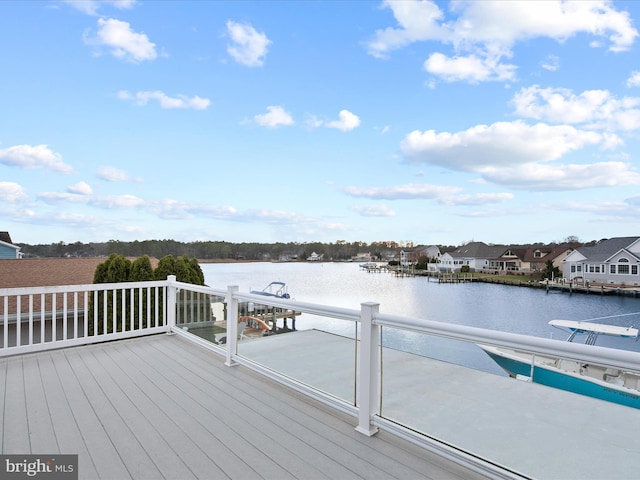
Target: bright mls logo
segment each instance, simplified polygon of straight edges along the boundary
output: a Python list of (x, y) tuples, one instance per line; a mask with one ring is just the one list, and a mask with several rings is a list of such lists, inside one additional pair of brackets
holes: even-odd
[(0, 480), (35, 479), (60, 480), (78, 480), (78, 455), (0, 455)]

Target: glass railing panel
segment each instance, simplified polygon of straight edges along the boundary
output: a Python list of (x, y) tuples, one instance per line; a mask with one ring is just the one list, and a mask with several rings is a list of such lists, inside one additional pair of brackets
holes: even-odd
[[(620, 439), (631, 439), (640, 423), (640, 371), (585, 360), (567, 355), (560, 358), (525, 351), (448, 339), (383, 326), (381, 336), (381, 416), (451, 446), (533, 478), (606, 478), (605, 463), (589, 466), (597, 475), (572, 477), (571, 464), (589, 462), (589, 452), (597, 451), (603, 455), (618, 459), (617, 465), (629, 463), (619, 451)], [(556, 458), (559, 451), (576, 460), (569, 465), (551, 465), (539, 460), (545, 458)]]
[(226, 321), (226, 306), (223, 296), (199, 292), (184, 289), (177, 292), (176, 297), (176, 327), (177, 327), (217, 345), (224, 344), (226, 339), (227, 332)]
[(240, 302), (238, 310), (239, 334), (237, 354), (324, 394), (351, 405), (355, 404), (357, 328), (356, 322), (319, 315), (252, 302)]

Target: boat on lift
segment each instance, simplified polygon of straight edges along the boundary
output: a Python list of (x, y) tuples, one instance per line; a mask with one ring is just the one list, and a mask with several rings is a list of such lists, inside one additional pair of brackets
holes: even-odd
[(278, 281), (274, 281), (269, 284), (262, 290), (251, 290), (250, 293), (259, 295), (268, 296), (285, 299), (290, 299), (287, 285), (283, 282)]
[[(640, 372), (587, 363), (583, 361), (556, 357), (501, 347), (479, 345), (509, 376), (592, 397), (640, 409)], [(568, 342), (572, 342), (580, 335), (586, 335), (585, 344), (594, 346), (599, 335), (638, 339), (639, 330), (635, 328), (609, 325), (584, 321), (562, 320), (553, 320), (548, 323), (557, 328), (563, 329), (569, 333)]]

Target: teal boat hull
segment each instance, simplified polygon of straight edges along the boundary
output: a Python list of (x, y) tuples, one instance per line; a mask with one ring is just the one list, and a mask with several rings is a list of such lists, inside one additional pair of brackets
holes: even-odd
[(502, 356), (486, 350), (484, 351), (504, 370), (513, 377), (518, 376), (529, 377), (532, 382), (567, 391), (634, 408), (640, 408), (640, 392), (636, 393), (632, 390), (605, 384), (591, 380), (587, 377), (582, 377), (578, 375), (572, 375), (557, 369), (536, 364), (532, 367), (530, 363)]

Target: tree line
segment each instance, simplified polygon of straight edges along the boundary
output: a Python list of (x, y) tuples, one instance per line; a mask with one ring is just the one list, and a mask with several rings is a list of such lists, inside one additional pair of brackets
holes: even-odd
[[(338, 261), (350, 259), (360, 253), (370, 253), (375, 257), (382, 258), (383, 252), (396, 251), (415, 246), (410, 242), (382, 241), (369, 243), (360, 241), (350, 242), (339, 240), (333, 243), (312, 242), (266, 243), (253, 242), (241, 243), (222, 241), (206, 241), (182, 242), (167, 239), (163, 240), (149, 240), (128, 242), (116, 240), (86, 243), (79, 242), (71, 243), (60, 242), (51, 244), (40, 244), (34, 245), (18, 243), (25, 258), (50, 257), (108, 257), (111, 253), (136, 258), (145, 255), (159, 259), (168, 255), (176, 257), (184, 255), (202, 260), (277, 260), (285, 258), (291, 260), (299, 259), (304, 260), (314, 252), (320, 255), (324, 255), (324, 259)], [(440, 246), (441, 251), (454, 250), (455, 246)]]
[[(314, 252), (323, 256), (324, 260), (342, 261), (351, 259), (360, 253), (370, 253), (374, 259), (384, 260), (386, 252), (398, 252), (403, 249), (410, 249), (416, 246), (413, 242), (379, 241), (369, 243), (361, 241), (349, 242), (341, 239), (331, 243), (315, 242), (279, 242), (273, 243), (251, 242), (236, 243), (224, 241), (206, 241), (182, 242), (170, 239), (162, 240), (127, 241), (111, 240), (106, 242), (74, 243), (61, 242), (50, 244), (38, 244), (34, 245), (17, 243), (25, 258), (54, 257), (108, 257), (111, 253), (136, 258), (145, 255), (159, 259), (168, 255), (178, 257), (186, 255), (203, 261), (210, 260), (248, 260), (253, 261), (270, 260), (275, 261), (283, 259), (292, 260), (305, 260)], [(588, 245), (598, 243), (594, 241), (583, 243), (575, 236), (571, 236), (555, 244)], [(460, 246), (450, 245), (437, 245), (442, 253), (456, 250)], [(542, 246), (544, 243), (532, 243), (531, 246)]]

